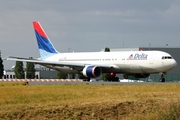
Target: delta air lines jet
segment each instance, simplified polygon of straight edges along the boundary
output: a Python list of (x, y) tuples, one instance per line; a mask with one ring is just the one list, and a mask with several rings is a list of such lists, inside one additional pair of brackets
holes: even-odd
[(110, 73), (110, 77), (109, 80), (115, 80), (119, 79), (114, 74), (119, 73), (124, 74), (124, 76), (131, 75), (138, 78), (143, 78), (147, 77), (151, 74), (160, 73), (162, 73), (161, 79), (164, 83), (165, 79), (164, 76), (167, 72), (168, 71), (174, 68), (177, 64), (176, 62), (171, 55), (165, 52), (159, 51), (132, 51), (110, 52), (91, 52), (69, 53), (61, 53), (56, 50), (50, 40), (46, 34), (38, 21), (34, 21), (33, 24), (37, 41), (38, 46), (40, 55), (40, 58), (34, 59), (15, 57), (11, 57), (6, 58), (6, 60), (10, 60), (30, 62), (44, 66), (58, 71), (62, 71), (68, 73), (82, 73), (85, 77), (90, 78), (94, 78), (98, 77), (103, 73)]

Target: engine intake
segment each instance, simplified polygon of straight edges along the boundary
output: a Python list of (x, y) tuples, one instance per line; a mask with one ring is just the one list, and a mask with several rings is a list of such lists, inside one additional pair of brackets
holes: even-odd
[(102, 71), (100, 67), (94, 66), (86, 66), (84, 67), (82, 72), (85, 77), (94, 78), (99, 77), (101, 75)]

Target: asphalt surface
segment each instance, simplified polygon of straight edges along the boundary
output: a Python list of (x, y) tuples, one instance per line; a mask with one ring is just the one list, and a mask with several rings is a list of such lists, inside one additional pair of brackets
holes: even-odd
[(76, 84), (84, 84), (99, 85), (145, 85), (150, 84), (148, 85), (155, 84), (163, 84), (161, 85), (166, 84), (180, 84), (180, 82), (29, 82), (29, 85), (48, 85), (61, 84), (59, 85), (68, 84), (73, 84), (71, 85)]

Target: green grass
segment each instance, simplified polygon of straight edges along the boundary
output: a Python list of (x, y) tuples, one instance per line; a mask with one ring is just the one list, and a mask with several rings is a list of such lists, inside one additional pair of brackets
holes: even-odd
[(143, 119), (156, 119), (161, 120), (170, 116), (175, 116), (176, 120), (180, 118), (179, 113), (180, 115), (180, 93), (180, 85), (176, 84), (170, 84), (158, 85), (154, 84), (150, 85), (88, 85), (90, 84), (82, 85), (72, 85), (68, 84), (64, 85), (38, 85), (26, 86), (22, 83), (15, 82), (9, 83), (2, 82), (0, 85), (0, 119), (122, 119), (129, 120), (134, 119), (138, 120)]

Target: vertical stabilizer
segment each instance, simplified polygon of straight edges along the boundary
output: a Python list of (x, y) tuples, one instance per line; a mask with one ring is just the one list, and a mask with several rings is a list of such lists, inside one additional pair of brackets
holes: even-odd
[(34, 21), (33, 24), (34, 28), (37, 41), (38, 45), (38, 48), (40, 53), (41, 59), (45, 59), (53, 55), (58, 54), (58, 52), (54, 47), (50, 40), (46, 34), (38, 21)]

